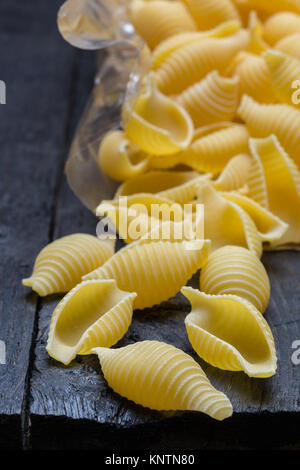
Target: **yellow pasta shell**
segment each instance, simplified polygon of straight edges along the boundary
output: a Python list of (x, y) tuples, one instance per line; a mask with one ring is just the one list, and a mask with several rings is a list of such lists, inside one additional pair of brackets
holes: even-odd
[(197, 203), (204, 203), (204, 223), (205, 237), (211, 240), (212, 244), (212, 251), (213, 251), (223, 246), (230, 245), (242, 246), (248, 249), (254, 253), (260, 258), (262, 254), (262, 242), (256, 226), (248, 214), (236, 204), (224, 198), (207, 183), (199, 188)]
[(234, 117), (238, 106), (239, 88), (239, 81), (238, 77), (230, 78), (221, 77), (218, 71), (214, 71), (209, 74), (201, 81), (188, 88), (176, 97), (177, 102), (186, 109), (193, 120), (195, 126), (200, 127), (221, 121), (231, 121)]
[(188, 147), (192, 140), (193, 136), (194, 128), (192, 120), (186, 111), (177, 103), (173, 100), (163, 95), (152, 82), (152, 74), (145, 77), (145, 87), (142, 91), (133, 107), (132, 111), (127, 109), (128, 105), (125, 105), (124, 114), (128, 116), (128, 122), (124, 123), (126, 133), (129, 139), (142, 150), (154, 155), (166, 155), (171, 154)]
[(193, 200), (196, 195), (199, 185), (205, 181), (209, 180), (211, 175), (200, 175), (196, 172), (168, 171), (151, 171), (147, 173), (131, 179), (120, 185), (115, 195), (115, 200), (121, 196), (130, 196), (139, 193), (153, 193), (160, 197), (169, 199), (178, 203), (183, 204), (187, 203)]
[(197, 25), (200, 30), (205, 30), (210, 29), (224, 22), (232, 20), (236, 20), (240, 21), (240, 17), (238, 12), (235, 6), (231, 0), (184, 0), (185, 4), (187, 5), (190, 10), (192, 15), (195, 20)]
[(242, 30), (237, 33), (227, 38), (217, 39), (202, 39), (198, 41), (184, 46), (170, 54), (160, 67), (156, 72), (156, 82), (159, 89), (165, 94), (174, 95), (181, 93), (183, 90), (204, 78), (210, 72), (214, 70), (221, 72), (225, 71), (229, 63), (234, 57), (236, 53), (248, 46), (250, 38), (249, 31)]
[(251, 135), (253, 137), (261, 138), (268, 137), (272, 134), (275, 134), (286, 151), (295, 161), (300, 166), (300, 112), (292, 107), (284, 104), (275, 104), (263, 105), (256, 102), (250, 97), (245, 95), (242, 100), (238, 113), (241, 118), (245, 121)]
[(81, 281), (81, 277), (100, 266), (114, 254), (114, 246), (107, 241), (101, 241), (97, 237), (87, 234), (74, 234), (59, 239), (49, 244), (40, 252), (35, 261), (32, 276), (22, 281), (24, 286), (29, 286), (41, 296), (45, 296), (51, 294), (61, 292), (67, 292)]
[(291, 11), (296, 13), (300, 13), (300, 7), (299, 0), (249, 0), (247, 3), (251, 5), (252, 9), (256, 9), (256, 8), (264, 10), (271, 13), (273, 12), (274, 13), (282, 11)]
[(115, 180), (119, 181), (123, 181), (145, 172), (149, 166), (149, 161), (142, 152), (133, 152), (130, 148), (130, 143), (125, 135), (124, 131), (113, 131), (106, 134), (102, 141), (99, 149), (98, 162), (102, 171)]
[(91, 350), (96, 347), (109, 347), (115, 344), (125, 335), (132, 321), (133, 304), (137, 294), (122, 291), (118, 289), (115, 280), (91, 280), (80, 283), (63, 298), (54, 311), (51, 322), (47, 345), (47, 351), (51, 357), (67, 365), (79, 354), (82, 355), (91, 354)]
[(275, 46), (275, 49), (281, 51), (281, 52), (297, 58), (300, 60), (300, 50), (299, 46), (300, 38), (300, 33), (296, 33), (285, 37), (278, 42)]
[(232, 415), (232, 406), (228, 398), (212, 386), (199, 364), (190, 356), (175, 347), (162, 342), (154, 341), (143, 341), (117, 349), (96, 348), (94, 352), (98, 354), (103, 374), (109, 385), (116, 393), (145, 407), (156, 410), (186, 410), (203, 412), (215, 419), (220, 421)]
[(196, 31), (196, 25), (191, 15), (185, 5), (179, 1), (173, 1), (157, 0), (154, 2), (150, 2), (139, 0), (133, 0), (130, 9), (130, 18), (138, 34), (146, 41), (148, 46), (152, 49), (166, 39), (173, 35), (188, 31)]
[(208, 294), (216, 295), (227, 294), (236, 295), (245, 299), (252, 303), (261, 313), (264, 313), (268, 305), (270, 297), (270, 283), (264, 266), (254, 253), (242, 247), (234, 246), (226, 246), (217, 250), (210, 254), (206, 265), (202, 268), (200, 276), (200, 290)]
[(221, 24), (210, 30), (206, 31), (188, 32), (177, 34), (161, 42), (154, 50), (152, 56), (152, 69), (155, 70), (162, 64), (171, 53), (186, 45), (196, 42), (200, 39), (215, 38), (221, 38), (232, 35), (237, 32), (240, 28), (240, 23), (237, 21), (229, 21)]
[(287, 246), (300, 243), (300, 174), (298, 168), (281, 146), (274, 135), (264, 139), (250, 139), (250, 148), (254, 159), (252, 168), (248, 182), (249, 188), (249, 195), (256, 201), (268, 209), (289, 225), (288, 229), (280, 239), (271, 243), (271, 248)]
[(168, 299), (176, 294), (180, 289), (191, 278), (193, 274), (205, 264), (210, 246), (210, 241), (180, 242), (159, 241), (147, 243), (137, 243), (124, 248), (115, 254), (108, 263), (105, 263), (102, 268), (98, 269), (87, 275), (84, 279), (115, 279), (120, 289), (132, 292), (136, 292), (138, 296), (135, 303), (135, 307), (140, 309), (152, 306)]
[(264, 39), (272, 46), (285, 37), (294, 33), (300, 33), (300, 16), (292, 12), (284, 11), (276, 14), (272, 16), (265, 22), (264, 27)]
[(275, 95), (280, 102), (296, 107), (300, 109), (298, 101), (293, 100), (294, 89), (295, 87), (294, 82), (300, 84), (300, 60), (296, 58), (274, 50), (269, 50), (262, 54), (270, 71), (271, 81)]
[(211, 296), (185, 286), (181, 292), (188, 298), (192, 305), (192, 311), (186, 318), (185, 323), (189, 339), (194, 349), (200, 357), (210, 364), (223, 370), (244, 371), (248, 376), (261, 378), (270, 377), (275, 374), (277, 366), (277, 359), (273, 335), (266, 321), (259, 311), (248, 301), (237, 296), (231, 295), (223, 295)]
[(233, 191), (242, 188), (246, 185), (248, 179), (252, 161), (251, 157), (247, 154), (242, 154), (238, 155), (229, 160), (229, 161), (222, 172), (216, 180), (211, 183), (215, 189), (223, 191)]

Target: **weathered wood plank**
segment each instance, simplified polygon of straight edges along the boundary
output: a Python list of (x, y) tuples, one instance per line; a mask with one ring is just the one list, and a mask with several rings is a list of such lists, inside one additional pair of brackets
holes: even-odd
[[(34, 12), (32, 4), (24, 2), (2, 1), (0, 8), (1, 33), (0, 37), (2, 54), (0, 60), (1, 79), (6, 82), (7, 92), (7, 104), (0, 107), (0, 129), (2, 197), (0, 203), (0, 241), (2, 258), (1, 267), (0, 306), (0, 339), (6, 342), (6, 365), (0, 365), (0, 448), (21, 446), (21, 422), (25, 416), (27, 383), (29, 375), (30, 351), (34, 334), (38, 297), (21, 286), (21, 278), (29, 275), (32, 268), (32, 262), (37, 252), (48, 240), (52, 216), (55, 190), (58, 176), (61, 172), (62, 148), (68, 114), (71, 79), (71, 73), (75, 51), (67, 47), (56, 32), (55, 23), (56, 10), (61, 2), (55, 0), (50, 11), (48, 2), (43, 1), (43, 28), (40, 16), (41, 10)], [(39, 37), (34, 26), (40, 22)]]

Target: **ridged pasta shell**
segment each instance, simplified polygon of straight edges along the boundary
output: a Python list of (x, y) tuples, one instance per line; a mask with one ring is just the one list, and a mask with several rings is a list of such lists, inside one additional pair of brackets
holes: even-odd
[(276, 372), (277, 360), (273, 335), (266, 321), (259, 311), (248, 301), (237, 296), (225, 295), (211, 296), (191, 288), (184, 287), (181, 292), (188, 298), (192, 305), (192, 311), (186, 318), (185, 323), (189, 339), (196, 353), (207, 362), (214, 366), (224, 370), (243, 371), (250, 377), (264, 378), (273, 376)]
[(271, 13), (274, 13), (282, 11), (291, 11), (300, 14), (300, 7), (299, 0), (247, 0), (247, 4), (248, 3), (251, 5), (252, 9), (256, 9), (256, 8), (264, 10)]
[(219, 174), (229, 162), (231, 158), (239, 154), (248, 152), (248, 147), (249, 133), (245, 125), (234, 124), (234, 125), (209, 134), (194, 141), (186, 151), (176, 154), (164, 157), (152, 157), (150, 160), (153, 168), (169, 168), (174, 167), (179, 164), (183, 164), (201, 173), (210, 173), (214, 175)]
[(225, 129), (227, 129), (236, 125), (236, 123), (231, 121), (226, 121), (222, 122), (218, 122), (211, 124), (195, 129), (194, 134), (193, 141), (195, 141), (212, 133), (215, 132)]
[(275, 49), (280, 51), (283, 53), (290, 55), (299, 59), (300, 61), (300, 50), (299, 46), (300, 38), (300, 33), (296, 33), (288, 36), (282, 39), (276, 44)]
[(271, 75), (266, 63), (262, 57), (245, 51), (238, 53), (233, 61), (227, 71), (227, 74), (239, 77), (239, 96), (247, 95), (252, 97), (257, 101), (263, 103), (272, 103), (276, 102), (276, 97), (271, 85)]
[(262, 105), (256, 102), (250, 97), (245, 95), (242, 100), (240, 107), (237, 114), (245, 121), (252, 137), (256, 137), (261, 138), (268, 137), (272, 134), (275, 134), (286, 151), (295, 161), (300, 167), (300, 112), (292, 107), (284, 104)]
[(262, 254), (262, 242), (257, 229), (254, 223), (248, 214), (236, 204), (225, 199), (207, 183), (199, 188), (197, 203), (204, 203), (204, 223), (205, 237), (211, 240), (212, 244), (212, 251), (227, 245), (243, 246), (256, 254), (260, 258)]
[(299, 103), (293, 99), (294, 91), (294, 83), (300, 83), (300, 61), (296, 58), (274, 50), (269, 50), (264, 52), (263, 56), (270, 71), (271, 81), (275, 95), (280, 102), (296, 107), (300, 109)]
[(185, 285), (195, 272), (203, 266), (207, 260), (210, 243), (209, 241), (181, 242), (158, 241), (149, 243), (138, 243), (124, 248), (115, 254), (108, 263), (105, 263), (102, 268), (96, 270), (84, 277), (84, 279), (115, 279), (120, 289), (132, 292), (136, 292), (138, 296), (135, 303), (135, 307), (140, 309), (152, 306), (168, 299), (176, 294), (184, 284)]
[(188, 88), (176, 97), (176, 101), (185, 108), (193, 120), (195, 126), (198, 127), (204, 126), (215, 122), (230, 121), (234, 118), (238, 106), (239, 88), (239, 81), (238, 77), (230, 78), (221, 77), (218, 71), (214, 71), (209, 74), (201, 81)]
[(126, 133), (129, 139), (142, 150), (154, 155), (166, 155), (171, 154), (188, 147), (192, 140), (193, 136), (194, 128), (192, 120), (186, 111), (178, 103), (161, 93), (152, 82), (152, 74), (145, 77), (144, 88), (133, 106), (132, 110), (127, 109), (129, 105), (124, 105), (123, 114), (129, 118), (124, 124)]
[(237, 21), (229, 21), (221, 24), (212, 29), (207, 31), (187, 32), (178, 34), (171, 37), (160, 43), (154, 50), (152, 54), (152, 69), (155, 70), (162, 64), (171, 53), (181, 48), (182, 47), (197, 41), (200, 39), (215, 38), (221, 38), (232, 35), (237, 32), (240, 28), (240, 23)]
[(74, 234), (59, 239), (51, 243), (41, 250), (35, 261), (32, 276), (22, 281), (24, 286), (29, 286), (41, 296), (45, 296), (51, 294), (61, 292), (67, 292), (81, 281), (81, 277), (100, 266), (114, 254), (114, 246), (107, 241), (101, 241), (97, 237), (87, 234)]
[(280, 239), (270, 244), (272, 248), (300, 243), (300, 174), (298, 169), (292, 160), (281, 146), (274, 135), (264, 139), (250, 139), (250, 146), (251, 152), (254, 158), (252, 170), (248, 181), (249, 189), (249, 195), (256, 201), (268, 209), (289, 225), (288, 229)]
[(115, 195), (115, 200), (121, 196), (130, 196), (137, 193), (153, 193), (161, 197), (183, 204), (190, 202), (195, 198), (199, 185), (210, 179), (211, 175), (200, 175), (196, 172), (168, 171), (151, 171), (147, 173), (131, 179), (120, 185)]
[(116, 393), (145, 407), (156, 410), (186, 410), (203, 412), (215, 419), (220, 421), (232, 415), (232, 406), (228, 398), (223, 393), (216, 390), (211, 384), (200, 366), (193, 358), (182, 351), (166, 343), (155, 341), (142, 341), (117, 349), (95, 348), (94, 352), (98, 354), (103, 374), (109, 385)]
[(282, 11), (272, 16), (265, 22), (264, 27), (264, 37), (267, 42), (272, 46), (285, 37), (294, 33), (300, 33), (300, 16), (292, 12)]
[(149, 166), (149, 161), (143, 152), (133, 152), (130, 148), (130, 144), (124, 132), (116, 130), (106, 134), (100, 145), (98, 159), (98, 164), (103, 172), (115, 180), (119, 181), (123, 181), (145, 172)]
[(197, 28), (192, 16), (184, 4), (179, 1), (173, 1), (157, 0), (154, 2), (150, 2), (139, 0), (132, 0), (130, 8), (130, 19), (138, 34), (146, 41), (148, 46), (152, 49), (166, 39), (176, 34), (188, 31), (196, 31)]
[(51, 322), (47, 345), (47, 351), (51, 357), (67, 365), (79, 354), (82, 355), (91, 354), (91, 350), (96, 347), (109, 347), (115, 344), (125, 335), (132, 321), (133, 304), (137, 294), (121, 291), (114, 280), (91, 280), (80, 283), (63, 298), (54, 311)]
[(211, 183), (215, 189), (223, 191), (232, 191), (237, 190), (243, 188), (246, 184), (248, 179), (252, 161), (251, 157), (247, 154), (241, 154), (231, 158), (222, 172), (216, 180)]
[(238, 11), (234, 5), (231, 0), (183, 0), (190, 10), (191, 13), (196, 22), (197, 25), (200, 30), (205, 30), (210, 29), (215, 27), (221, 23), (232, 20), (240, 21), (240, 17)]
[(250, 32), (250, 44), (248, 48), (249, 51), (255, 54), (260, 54), (270, 46), (264, 41), (263, 36), (264, 29), (263, 25), (260, 20), (256, 11), (251, 11), (249, 17), (248, 28)]
[(270, 283), (264, 266), (254, 253), (242, 247), (234, 246), (224, 246), (209, 255), (207, 264), (202, 268), (200, 276), (200, 290), (205, 293), (214, 295), (229, 294), (238, 296), (244, 298), (250, 302), (262, 313), (266, 310), (270, 297)]
[[(222, 193), (222, 196), (226, 199), (240, 206), (251, 218), (257, 227), (261, 240), (265, 243), (269, 243), (280, 240), (287, 231), (289, 226), (281, 219), (251, 198), (236, 192), (231, 192), (229, 193)], [(250, 178), (250, 171), (249, 176)]]
[(217, 39), (202, 39), (196, 42), (184, 46), (170, 54), (157, 71), (155, 75), (158, 88), (165, 94), (174, 95), (181, 93), (183, 90), (204, 78), (210, 72), (214, 70), (221, 72), (225, 71), (229, 63), (234, 57), (236, 53), (247, 47), (250, 39), (249, 32), (242, 30), (237, 33), (227, 38)]

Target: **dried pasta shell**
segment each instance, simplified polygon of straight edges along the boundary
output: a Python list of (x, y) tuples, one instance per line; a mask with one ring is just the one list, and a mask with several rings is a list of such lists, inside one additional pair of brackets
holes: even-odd
[(184, 172), (180, 171), (176, 172), (164, 171), (151, 171), (147, 173), (131, 179), (120, 185), (115, 195), (115, 199), (121, 196), (130, 196), (139, 193), (153, 193), (161, 197), (183, 204), (190, 202), (195, 198), (199, 185), (210, 179), (211, 175), (200, 175), (196, 172)]
[(152, 49), (166, 39), (177, 34), (188, 31), (196, 31), (197, 28), (192, 16), (184, 4), (179, 1), (173, 1), (157, 0), (154, 2), (148, 2), (140, 0), (133, 0), (130, 10), (130, 19), (138, 34), (146, 41), (148, 46)]
[(238, 77), (230, 78), (221, 77), (218, 71), (214, 71), (209, 74), (201, 81), (189, 87), (176, 97), (176, 101), (185, 108), (193, 120), (195, 126), (200, 127), (217, 122), (231, 121), (234, 117), (238, 106), (239, 90), (239, 82)]
[(114, 254), (114, 246), (107, 241), (102, 241), (93, 235), (79, 233), (67, 236), (59, 239), (51, 243), (41, 250), (35, 261), (32, 276), (22, 281), (24, 286), (29, 286), (41, 296), (45, 296), (51, 294), (61, 292), (67, 292), (81, 281), (81, 277), (100, 266)]
[(214, 366), (224, 370), (243, 371), (250, 377), (264, 378), (273, 376), (276, 372), (277, 360), (274, 339), (270, 327), (262, 315), (250, 302), (237, 296), (231, 295), (222, 295), (212, 296), (184, 286), (182, 293), (188, 298), (192, 305), (192, 311), (186, 318), (185, 323), (189, 339), (196, 353), (207, 362)]
[[(171, 154), (188, 147), (192, 140), (193, 136), (194, 128), (192, 120), (186, 111), (180, 105), (170, 98), (163, 95), (152, 82), (152, 74), (145, 77), (145, 87), (142, 91), (133, 107), (133, 110), (128, 112), (128, 121), (125, 125), (125, 130), (130, 141), (137, 145), (142, 150), (154, 155), (164, 155)], [(125, 105), (125, 115), (127, 113)]]
[(102, 141), (99, 149), (98, 162), (102, 171), (115, 180), (119, 181), (123, 181), (145, 172), (149, 166), (149, 162), (145, 155), (141, 152), (133, 152), (130, 148), (130, 144), (124, 132), (116, 130), (106, 134)]
[[(222, 196), (226, 199), (238, 205), (251, 217), (257, 228), (261, 239), (264, 243), (271, 243), (281, 239), (288, 229), (288, 225), (282, 220), (257, 202), (247, 196), (234, 192), (229, 193), (222, 193)], [(252, 172), (249, 172), (249, 179)]]
[(175, 347), (162, 342), (154, 341), (142, 341), (117, 349), (95, 348), (94, 352), (98, 354), (103, 374), (109, 385), (116, 393), (145, 407), (156, 410), (186, 410), (203, 412), (215, 419), (220, 421), (232, 415), (232, 406), (227, 397), (212, 386), (199, 364), (190, 356)]
[(266, 310), (270, 297), (270, 283), (264, 266), (254, 253), (242, 247), (232, 246), (226, 246), (217, 250), (210, 254), (206, 265), (202, 268), (200, 276), (200, 290), (208, 294), (214, 295), (229, 294), (240, 296), (250, 302), (262, 313)]
[(300, 13), (300, 5), (298, 0), (249, 0), (247, 3), (251, 5), (252, 9), (256, 8), (264, 10), (271, 13), (274, 13), (282, 11), (291, 11), (296, 13)]
[(210, 29), (215, 27), (221, 23), (232, 20), (240, 21), (240, 17), (238, 11), (234, 5), (231, 0), (184, 0), (185, 4), (187, 5), (190, 10), (193, 17), (197, 25), (200, 30), (205, 30)]
[(300, 33), (300, 16), (292, 12), (282, 11), (272, 16), (265, 22), (264, 27), (264, 37), (267, 42), (272, 46), (282, 39), (294, 33)]
[(272, 103), (276, 102), (276, 97), (271, 85), (271, 75), (267, 65), (262, 57), (248, 52), (240, 52), (235, 58), (227, 71), (227, 73), (233, 76), (237, 76), (239, 79), (239, 96), (247, 95), (252, 97), (257, 101), (263, 103)]
[(256, 102), (251, 98), (247, 96), (244, 96), (238, 111), (239, 116), (245, 121), (251, 135), (253, 137), (263, 138), (275, 134), (284, 148), (291, 157), (300, 165), (300, 112), (292, 107), (284, 104), (275, 104), (263, 105)]
[(231, 35), (235, 33), (240, 29), (240, 25), (238, 21), (229, 21), (219, 25), (212, 29), (207, 31), (187, 32), (178, 34), (171, 37), (160, 43), (154, 50), (152, 56), (152, 69), (154, 70), (158, 69), (161, 65), (171, 53), (179, 49), (184, 46), (200, 40), (200, 39), (215, 38), (222, 38)]
[(248, 28), (250, 32), (250, 44), (248, 48), (249, 51), (255, 54), (260, 54), (268, 48), (268, 44), (264, 41), (263, 36), (264, 29), (263, 25), (260, 20), (256, 11), (251, 11), (249, 17)]
[(268, 209), (289, 225), (288, 229), (280, 239), (270, 244), (271, 248), (287, 246), (300, 243), (300, 174), (298, 169), (295, 164), (281, 146), (274, 135), (264, 139), (250, 139), (250, 144), (251, 152), (254, 158), (252, 170), (248, 181), (249, 189), (249, 195), (256, 201)]
[(114, 280), (92, 280), (80, 283), (63, 298), (54, 311), (51, 322), (47, 345), (47, 351), (51, 357), (67, 365), (79, 354), (82, 355), (91, 354), (91, 350), (96, 347), (109, 347), (115, 344), (125, 335), (132, 321), (133, 304), (137, 294), (120, 291)]
[(211, 240), (212, 244), (212, 251), (224, 246), (229, 245), (241, 246), (247, 248), (254, 253), (260, 258), (262, 254), (262, 242), (257, 229), (254, 223), (248, 214), (236, 204), (224, 198), (208, 184), (200, 186), (197, 202), (204, 204), (204, 221), (205, 237)]
[(233, 191), (242, 188), (246, 185), (248, 179), (252, 161), (251, 157), (247, 154), (241, 154), (231, 158), (222, 172), (216, 180), (212, 182), (213, 187), (218, 190), (225, 191)]
[(274, 50), (269, 50), (262, 54), (270, 71), (271, 81), (275, 95), (280, 102), (294, 106), (300, 109), (298, 101), (293, 100), (294, 90), (293, 92), (294, 83), (299, 83), (300, 71), (300, 60), (296, 58)]
[(248, 31), (242, 30), (237, 33), (227, 38), (217, 39), (203, 39), (180, 48), (171, 53), (156, 72), (156, 82), (159, 89), (165, 94), (174, 95), (181, 93), (183, 90), (204, 78), (210, 72), (214, 70), (221, 72), (225, 71), (230, 61), (234, 58), (235, 54), (248, 46), (250, 38)]
[[(243, 25), (246, 26), (248, 25), (249, 17), (254, 9), (252, 2), (252, 0), (232, 0), (236, 7), (242, 20)], [(255, 11), (257, 14), (260, 20), (263, 21), (267, 20), (268, 18), (272, 13), (264, 9), (259, 7), (259, 5), (255, 5)]]
[(236, 123), (234, 122), (230, 122), (226, 121), (224, 122), (218, 122), (211, 124), (195, 129), (193, 141), (195, 141), (212, 133), (220, 130), (227, 129), (236, 125)]
[(300, 60), (300, 50), (299, 46), (300, 38), (300, 33), (296, 33), (285, 37), (278, 42), (275, 46), (275, 49), (281, 51), (281, 52), (297, 58)]
[(84, 279), (115, 279), (120, 289), (132, 292), (136, 292), (138, 296), (135, 303), (135, 307), (140, 309), (152, 306), (168, 299), (176, 294), (180, 289), (191, 278), (193, 274), (205, 264), (210, 246), (210, 241), (179, 242), (161, 241), (147, 243), (137, 243), (124, 248), (115, 254), (108, 263), (105, 263), (102, 268), (98, 269), (87, 275)]

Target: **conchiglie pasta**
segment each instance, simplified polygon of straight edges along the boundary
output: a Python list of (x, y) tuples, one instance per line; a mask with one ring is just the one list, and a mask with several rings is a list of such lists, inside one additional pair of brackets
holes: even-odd
[(212, 182), (213, 187), (218, 190), (225, 191), (232, 191), (237, 190), (243, 188), (246, 184), (248, 179), (252, 161), (251, 157), (247, 154), (241, 154), (231, 158), (222, 172), (216, 180)]
[(186, 109), (193, 120), (195, 127), (200, 127), (221, 121), (230, 121), (234, 118), (238, 104), (239, 81), (238, 77), (230, 78), (221, 77), (218, 71), (214, 71), (209, 74), (201, 81), (188, 88), (176, 97), (177, 102)]
[(212, 251), (227, 245), (233, 245), (245, 247), (254, 253), (260, 258), (262, 254), (262, 242), (257, 229), (254, 223), (248, 214), (236, 204), (223, 198), (220, 193), (215, 190), (208, 184), (200, 187), (196, 203), (204, 204), (204, 223), (205, 237), (211, 240), (212, 244)]
[(300, 38), (300, 33), (296, 33), (288, 36), (279, 41), (275, 46), (275, 49), (281, 51), (281, 52), (297, 58), (300, 60), (300, 50), (299, 46)]
[(146, 41), (148, 46), (152, 49), (166, 39), (177, 34), (188, 31), (196, 31), (196, 25), (191, 15), (185, 5), (179, 1), (173, 1), (157, 0), (154, 2), (148, 2), (141, 0), (133, 0), (130, 10), (130, 18), (138, 34)]
[(128, 109), (129, 105), (127, 103), (123, 109), (123, 119), (126, 133), (129, 139), (142, 150), (154, 155), (162, 155), (171, 154), (188, 147), (193, 137), (194, 128), (192, 120), (186, 111), (179, 104), (162, 94), (156, 87), (153, 82), (153, 75), (150, 74), (145, 77), (142, 91), (133, 106), (132, 110)]
[(241, 98), (245, 94), (251, 96), (257, 101), (263, 103), (273, 103), (277, 100), (271, 84), (271, 75), (266, 63), (262, 57), (257, 55), (245, 52), (240, 52), (235, 58), (227, 71), (230, 75), (239, 77), (239, 94)]
[(248, 3), (251, 5), (252, 9), (255, 8), (261, 9), (271, 13), (273, 12), (274, 13), (286, 10), (287, 11), (291, 11), (296, 13), (300, 13), (300, 5), (298, 0), (248, 0)]
[(288, 246), (300, 243), (300, 174), (298, 168), (281, 146), (275, 136), (271, 136), (265, 139), (250, 139), (250, 146), (252, 154), (254, 158), (252, 169), (248, 180), (249, 188), (249, 195), (255, 200), (271, 211), (281, 219), (288, 224), (288, 228), (280, 239), (271, 244), (271, 248)]
[(135, 302), (135, 307), (140, 309), (152, 306), (168, 299), (176, 294), (180, 289), (191, 278), (193, 274), (205, 264), (210, 246), (209, 241), (198, 241), (191, 242), (175, 242), (161, 241), (146, 243), (137, 243), (124, 248), (115, 254), (108, 263), (105, 263), (102, 268), (98, 269), (87, 275), (84, 279), (115, 279), (120, 289), (132, 292), (136, 292), (138, 296)]
[(161, 42), (154, 50), (152, 54), (152, 69), (156, 70), (166, 59), (170, 54), (184, 46), (200, 40), (200, 39), (215, 38), (222, 38), (231, 35), (235, 33), (240, 29), (240, 25), (238, 21), (229, 21), (219, 25), (212, 29), (207, 31), (188, 32), (177, 34)]
[(294, 33), (300, 33), (300, 16), (292, 12), (283, 11), (285, 12), (280, 12), (272, 16), (265, 22), (264, 27), (264, 37), (267, 42), (272, 46), (285, 37)]
[(210, 72), (214, 70), (221, 72), (225, 71), (229, 63), (234, 57), (236, 53), (248, 46), (250, 38), (249, 32), (242, 30), (234, 35), (227, 38), (219, 39), (203, 39), (185, 46), (171, 53), (156, 72), (156, 82), (159, 89), (166, 94), (178, 94), (188, 87), (201, 80)]
[(117, 288), (115, 281), (111, 280), (91, 280), (80, 283), (67, 294), (56, 307), (52, 316), (47, 345), (47, 351), (51, 357), (67, 365), (79, 354), (82, 355), (91, 354), (91, 350), (96, 347), (109, 347), (118, 342), (124, 335), (128, 329), (132, 320), (133, 304), (136, 297), (135, 293), (124, 292)]
[(156, 410), (186, 410), (202, 412), (220, 421), (232, 415), (232, 406), (227, 397), (212, 386), (199, 364), (190, 356), (175, 347), (162, 342), (154, 341), (143, 341), (117, 349), (96, 348), (94, 352), (98, 354), (103, 374), (109, 385), (116, 393), (145, 407)]
[(149, 166), (149, 162), (146, 156), (143, 152), (139, 151), (134, 152), (130, 147), (130, 143), (125, 134), (124, 131), (112, 131), (106, 134), (101, 143), (99, 150), (98, 163), (102, 171), (113, 179), (119, 181), (123, 181), (145, 172)]
[(231, 0), (183, 0), (188, 7), (192, 15), (195, 20), (197, 25), (200, 30), (205, 30), (210, 29), (224, 22), (232, 20), (236, 20), (240, 21), (240, 17), (238, 12), (235, 6)]
[(264, 266), (254, 253), (242, 247), (234, 246), (225, 246), (210, 254), (206, 265), (202, 268), (200, 276), (200, 290), (208, 294), (216, 295), (227, 294), (237, 295), (249, 301), (262, 313), (266, 310), (270, 296), (270, 283)]
[(270, 72), (272, 86), (278, 101), (296, 107), (300, 109), (298, 101), (293, 100), (294, 93), (294, 89), (298, 87), (300, 83), (300, 60), (296, 58), (274, 50), (268, 50), (263, 55)]
[(248, 301), (240, 297), (232, 295), (220, 295), (212, 296), (184, 286), (182, 293), (188, 298), (192, 305), (192, 311), (186, 318), (185, 323), (189, 339), (194, 349), (201, 358), (212, 365), (224, 370), (243, 371), (250, 377), (264, 378), (274, 376), (277, 366), (277, 360), (274, 339), (270, 327), (259, 311)]
[(292, 107), (284, 104), (273, 104), (266, 105), (257, 103), (251, 98), (245, 95), (242, 100), (238, 113), (240, 117), (244, 120), (252, 137), (265, 138), (275, 133), (281, 144), (298, 165), (300, 165), (300, 112)]
[(74, 234), (59, 239), (46, 246), (39, 254), (36, 259), (31, 277), (22, 280), (24, 286), (29, 286), (41, 296), (45, 296), (51, 294), (61, 292), (67, 292), (81, 281), (81, 277), (100, 266), (114, 254), (114, 246), (109, 241), (101, 241), (97, 237), (87, 234)]

